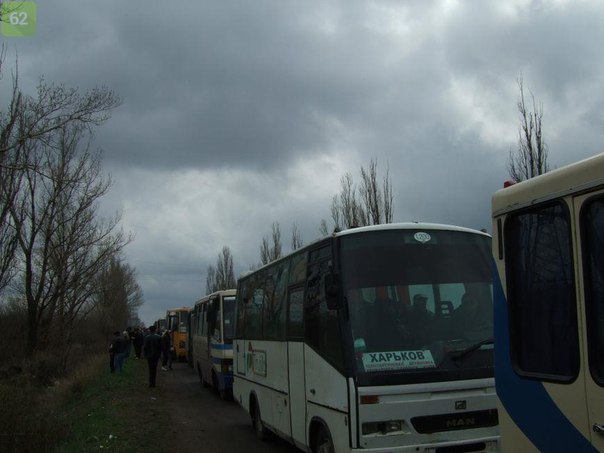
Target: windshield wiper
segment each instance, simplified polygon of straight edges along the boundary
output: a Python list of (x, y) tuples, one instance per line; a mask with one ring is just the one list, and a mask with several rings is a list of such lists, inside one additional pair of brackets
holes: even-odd
[(455, 361), (461, 361), (468, 355), (480, 349), (483, 345), (494, 344), (494, 338), (488, 338), (470, 346), (459, 352), (455, 354), (451, 355), (451, 359)]

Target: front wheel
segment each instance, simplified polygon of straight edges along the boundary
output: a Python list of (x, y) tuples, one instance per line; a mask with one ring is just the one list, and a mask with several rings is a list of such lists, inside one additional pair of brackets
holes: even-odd
[(261, 418), (260, 409), (258, 403), (254, 401), (254, 409), (252, 413), (252, 424), (257, 438), (263, 441), (266, 441), (268, 437), (268, 432), (263, 423)]
[(315, 453), (334, 453), (334, 446), (329, 431), (325, 427), (321, 427), (317, 435), (317, 440), (315, 446)]

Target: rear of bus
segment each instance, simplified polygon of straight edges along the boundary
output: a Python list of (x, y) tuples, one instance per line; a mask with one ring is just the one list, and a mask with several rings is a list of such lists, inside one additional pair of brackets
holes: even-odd
[(435, 452), (499, 451), (498, 420), (494, 379), (493, 354), (492, 290), (490, 236), (470, 229), (424, 224), (405, 224), (388, 226), (360, 228), (336, 235), (335, 266), (340, 296), (345, 309), (340, 319), (349, 372), (352, 377), (350, 388), (350, 439), (353, 450)]
[(189, 326), (190, 308), (185, 307), (174, 309), (168, 311), (168, 328), (170, 331), (171, 340), (175, 355), (176, 360), (187, 361), (188, 354)]

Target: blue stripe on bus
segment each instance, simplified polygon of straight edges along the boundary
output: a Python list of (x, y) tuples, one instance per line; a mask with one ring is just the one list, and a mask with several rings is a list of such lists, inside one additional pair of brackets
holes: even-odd
[(211, 349), (224, 350), (232, 350), (232, 344), (217, 344), (211, 343), (213, 344), (210, 344)]
[(510, 352), (509, 323), (507, 305), (498, 273), (495, 268), (494, 277), (494, 308), (495, 324), (494, 328), (495, 340), (495, 379), (498, 397), (515, 424), (540, 451), (555, 452), (593, 452), (597, 451), (562, 412), (549, 395), (541, 382), (522, 378), (515, 373), (511, 365)]

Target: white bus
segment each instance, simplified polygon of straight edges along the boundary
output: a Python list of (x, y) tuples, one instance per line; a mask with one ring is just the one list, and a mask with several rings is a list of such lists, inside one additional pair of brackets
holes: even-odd
[(309, 452), (373, 451), (378, 452), (451, 452), (498, 451), (498, 426), (493, 361), (492, 318), (492, 256), (490, 252), (490, 235), (461, 227), (430, 224), (412, 223), (364, 227), (343, 231), (308, 246), (241, 278), (238, 283), (233, 397), (248, 411), (260, 439), (273, 432)]
[(500, 190), (493, 196), (493, 250), (499, 277), (495, 282), (496, 383), (501, 405), (500, 410), (502, 445), (506, 451), (532, 451), (567, 452), (604, 451), (604, 155), (600, 155)]
[(192, 314), (192, 350), (193, 366), (197, 371), (203, 386), (211, 386), (218, 392), (222, 399), (228, 399), (232, 396), (233, 368), (233, 348), (232, 341), (234, 332), (235, 300), (236, 290), (232, 289), (212, 293), (196, 302)]

